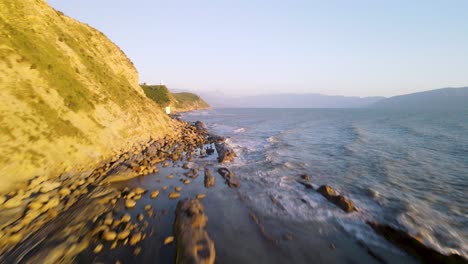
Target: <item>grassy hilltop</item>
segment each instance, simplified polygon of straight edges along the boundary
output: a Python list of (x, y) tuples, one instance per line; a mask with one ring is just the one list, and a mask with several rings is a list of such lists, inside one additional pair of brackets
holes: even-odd
[(138, 74), (133, 64), (119, 48), (102, 33), (95, 29), (79, 22), (50, 7), (44, 0), (1, 0), (0, 5), (0, 87), (0, 193), (36, 175), (57, 175), (72, 168), (93, 166), (97, 162), (111, 155), (113, 151), (121, 150), (136, 142), (171, 133), (170, 120), (153, 101), (147, 98), (138, 83)]
[(210, 107), (204, 100), (197, 95), (192, 93), (185, 92), (177, 93), (171, 93), (168, 88), (164, 85), (141, 85), (146, 95), (162, 107), (171, 106), (171, 110), (177, 112), (184, 112), (199, 109), (206, 109)]

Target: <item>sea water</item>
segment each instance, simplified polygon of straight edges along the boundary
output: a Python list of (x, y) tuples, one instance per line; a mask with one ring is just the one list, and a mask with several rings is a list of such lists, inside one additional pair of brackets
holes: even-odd
[[(468, 112), (358, 109), (215, 109), (184, 114), (183, 118), (190, 121), (202, 120), (211, 133), (227, 137), (227, 141), (236, 151), (238, 157), (231, 166), (243, 184), (239, 190), (248, 206), (269, 217), (284, 221), (319, 221), (341, 229), (357, 239), (377, 247), (388, 248), (388, 243), (374, 233), (364, 222), (371, 220), (393, 225), (423, 239), (425, 244), (446, 254), (455, 252), (468, 258)], [(319, 195), (297, 183), (301, 174), (309, 174), (311, 183), (316, 187), (327, 184), (353, 201), (359, 209), (358, 213), (346, 214)]]

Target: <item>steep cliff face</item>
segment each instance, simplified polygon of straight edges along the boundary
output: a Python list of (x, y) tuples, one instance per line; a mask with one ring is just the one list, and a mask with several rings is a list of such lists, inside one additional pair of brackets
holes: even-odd
[(43, 0), (1, 0), (0, 5), (0, 106), (0, 192), (6, 191), (36, 175), (57, 175), (72, 168), (92, 166), (101, 160), (110, 156), (112, 152), (127, 148), (132, 143), (171, 133), (170, 121), (157, 105), (151, 100), (147, 98), (138, 83), (138, 74), (132, 63), (121, 50), (99, 31), (68, 17), (52, 8)]

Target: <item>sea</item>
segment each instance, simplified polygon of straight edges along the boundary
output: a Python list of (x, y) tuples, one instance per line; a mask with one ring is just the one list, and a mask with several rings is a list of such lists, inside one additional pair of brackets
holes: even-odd
[[(446, 254), (455, 253), (468, 258), (468, 111), (357, 109), (214, 109), (183, 114), (183, 120), (204, 122), (210, 132), (227, 138), (227, 143), (233, 147), (238, 157), (233, 163), (229, 165), (240, 179), (242, 187), (238, 189), (246, 205), (267, 218), (285, 222), (317, 222), (342, 230), (354, 238), (374, 247), (393, 250), (389, 242), (374, 233), (365, 221), (375, 221), (391, 225), (421, 238), (426, 245)], [(348, 215), (326, 200), (318, 193), (305, 188), (297, 182), (301, 174), (308, 174), (314, 187), (326, 184), (353, 201), (360, 211)]]

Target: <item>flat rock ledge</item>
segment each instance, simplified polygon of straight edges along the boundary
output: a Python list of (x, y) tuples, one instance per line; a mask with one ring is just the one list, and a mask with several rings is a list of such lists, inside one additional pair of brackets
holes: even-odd
[(224, 142), (215, 142), (215, 147), (218, 154), (218, 162), (221, 163), (228, 162), (232, 162), (235, 158), (237, 156), (233, 149), (228, 145)]
[(205, 229), (208, 219), (205, 214), (203, 204), (197, 199), (186, 199), (178, 202), (175, 214), (176, 214), (176, 218), (174, 226), (175, 231), (177, 252), (176, 263), (185, 264), (211, 264), (215, 263), (215, 248), (213, 240), (211, 240), (206, 230)]
[(377, 233), (381, 235), (389, 241), (393, 243), (401, 248), (408, 253), (414, 256), (420, 260), (424, 263), (468, 263), (468, 261), (461, 256), (456, 254), (444, 255), (433, 249), (426, 246), (417, 238), (402, 230), (397, 229), (391, 226), (375, 222), (367, 221), (366, 223)]

